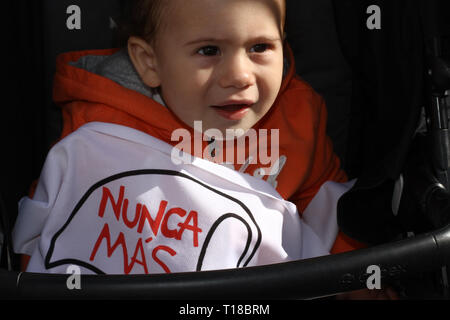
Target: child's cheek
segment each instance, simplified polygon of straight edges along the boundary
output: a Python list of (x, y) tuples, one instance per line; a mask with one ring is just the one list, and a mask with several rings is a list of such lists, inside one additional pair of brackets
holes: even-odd
[(213, 77), (214, 70), (211, 68), (203, 68), (205, 69), (200, 69), (196, 70), (191, 74), (190, 79), (195, 86), (199, 88), (202, 88), (212, 81)]
[(268, 74), (263, 77), (260, 77), (258, 83), (258, 89), (259, 97), (260, 101), (266, 105), (266, 108), (271, 106), (275, 100), (278, 95), (279, 90), (281, 85), (281, 78), (279, 81), (276, 76), (272, 74)]

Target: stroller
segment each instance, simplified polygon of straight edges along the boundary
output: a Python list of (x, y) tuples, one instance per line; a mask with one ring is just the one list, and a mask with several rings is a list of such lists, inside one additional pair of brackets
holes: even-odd
[[(405, 0), (379, 1), (352, 0), (288, 1), (287, 34), (296, 59), (297, 72), (325, 98), (329, 112), (328, 132), (349, 176), (359, 178), (354, 187), (340, 199), (338, 207), (338, 224), (345, 234), (369, 245), (366, 249), (286, 263), (240, 269), (145, 276), (100, 275), (83, 277), (83, 290), (66, 290), (67, 275), (44, 275), (19, 272), (18, 258), (12, 253), (11, 228), (17, 214), (16, 203), (25, 194), (29, 182), (39, 174), (48, 147), (59, 133), (59, 114), (50, 99), (53, 64), (58, 53), (72, 50), (109, 48), (114, 45), (115, 18), (120, 15), (121, 2), (108, 0), (88, 1), (47, 0), (36, 3), (21, 1), (8, 2), (11, 12), (20, 12), (26, 15), (10, 22), (18, 25), (19, 51), (13, 53), (22, 64), (20, 71), (31, 71), (34, 86), (28, 89), (21, 77), (12, 77), (10, 94), (21, 94), (16, 100), (17, 105), (4, 119), (7, 136), (17, 135), (17, 145), (25, 145), (8, 159), (17, 169), (5, 172), (1, 193), (1, 242), (0, 297), (5, 298), (112, 298), (127, 297), (148, 299), (207, 298), (286, 298), (307, 299), (328, 296), (367, 287), (372, 278), (379, 270), (381, 282), (392, 285), (407, 299), (448, 299), (450, 270), (450, 139), (448, 129), (448, 114), (450, 82), (450, 45), (449, 4), (444, 1)], [(85, 25), (68, 25), (69, 8), (83, 8)], [(28, 117), (17, 117), (21, 106), (31, 106)], [(17, 74), (18, 64), (11, 64), (11, 74)], [(25, 88), (32, 94), (23, 95)]]

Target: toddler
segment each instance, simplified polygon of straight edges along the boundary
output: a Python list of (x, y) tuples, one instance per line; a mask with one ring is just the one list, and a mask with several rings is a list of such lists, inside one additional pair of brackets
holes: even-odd
[(123, 29), (127, 32), (127, 48), (66, 53), (58, 57), (54, 86), (54, 99), (62, 108), (64, 124), (61, 139), (50, 151), (34, 194), (22, 199), (14, 234), (15, 251), (30, 257), (26, 271), (64, 273), (69, 265), (78, 265), (83, 273), (112, 274), (179, 272), (241, 267), (281, 262), (352, 250), (361, 246), (338, 231), (336, 220), (336, 203), (340, 196), (351, 187), (326, 135), (326, 109), (323, 99), (295, 74), (293, 55), (284, 40), (285, 0), (130, 0)]

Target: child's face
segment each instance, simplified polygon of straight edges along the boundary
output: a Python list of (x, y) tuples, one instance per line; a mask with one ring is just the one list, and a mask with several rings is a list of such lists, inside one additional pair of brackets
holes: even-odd
[(153, 48), (154, 56), (153, 67), (161, 88), (162, 96), (167, 106), (184, 122), (193, 128), (194, 121), (202, 121), (203, 130), (215, 128), (225, 132), (226, 128), (247, 130), (253, 126), (269, 111), (277, 96), (282, 82), (283, 62), (283, 47), (281, 29), (280, 0), (172, 0), (162, 22), (163, 26), (156, 37)]

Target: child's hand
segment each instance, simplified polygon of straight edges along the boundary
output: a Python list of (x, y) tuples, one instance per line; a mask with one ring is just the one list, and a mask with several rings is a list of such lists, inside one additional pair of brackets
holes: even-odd
[(371, 290), (367, 289), (363, 289), (340, 294), (336, 296), (336, 300), (399, 300), (399, 297), (395, 291), (392, 288), (389, 287), (378, 290), (376, 289)]

